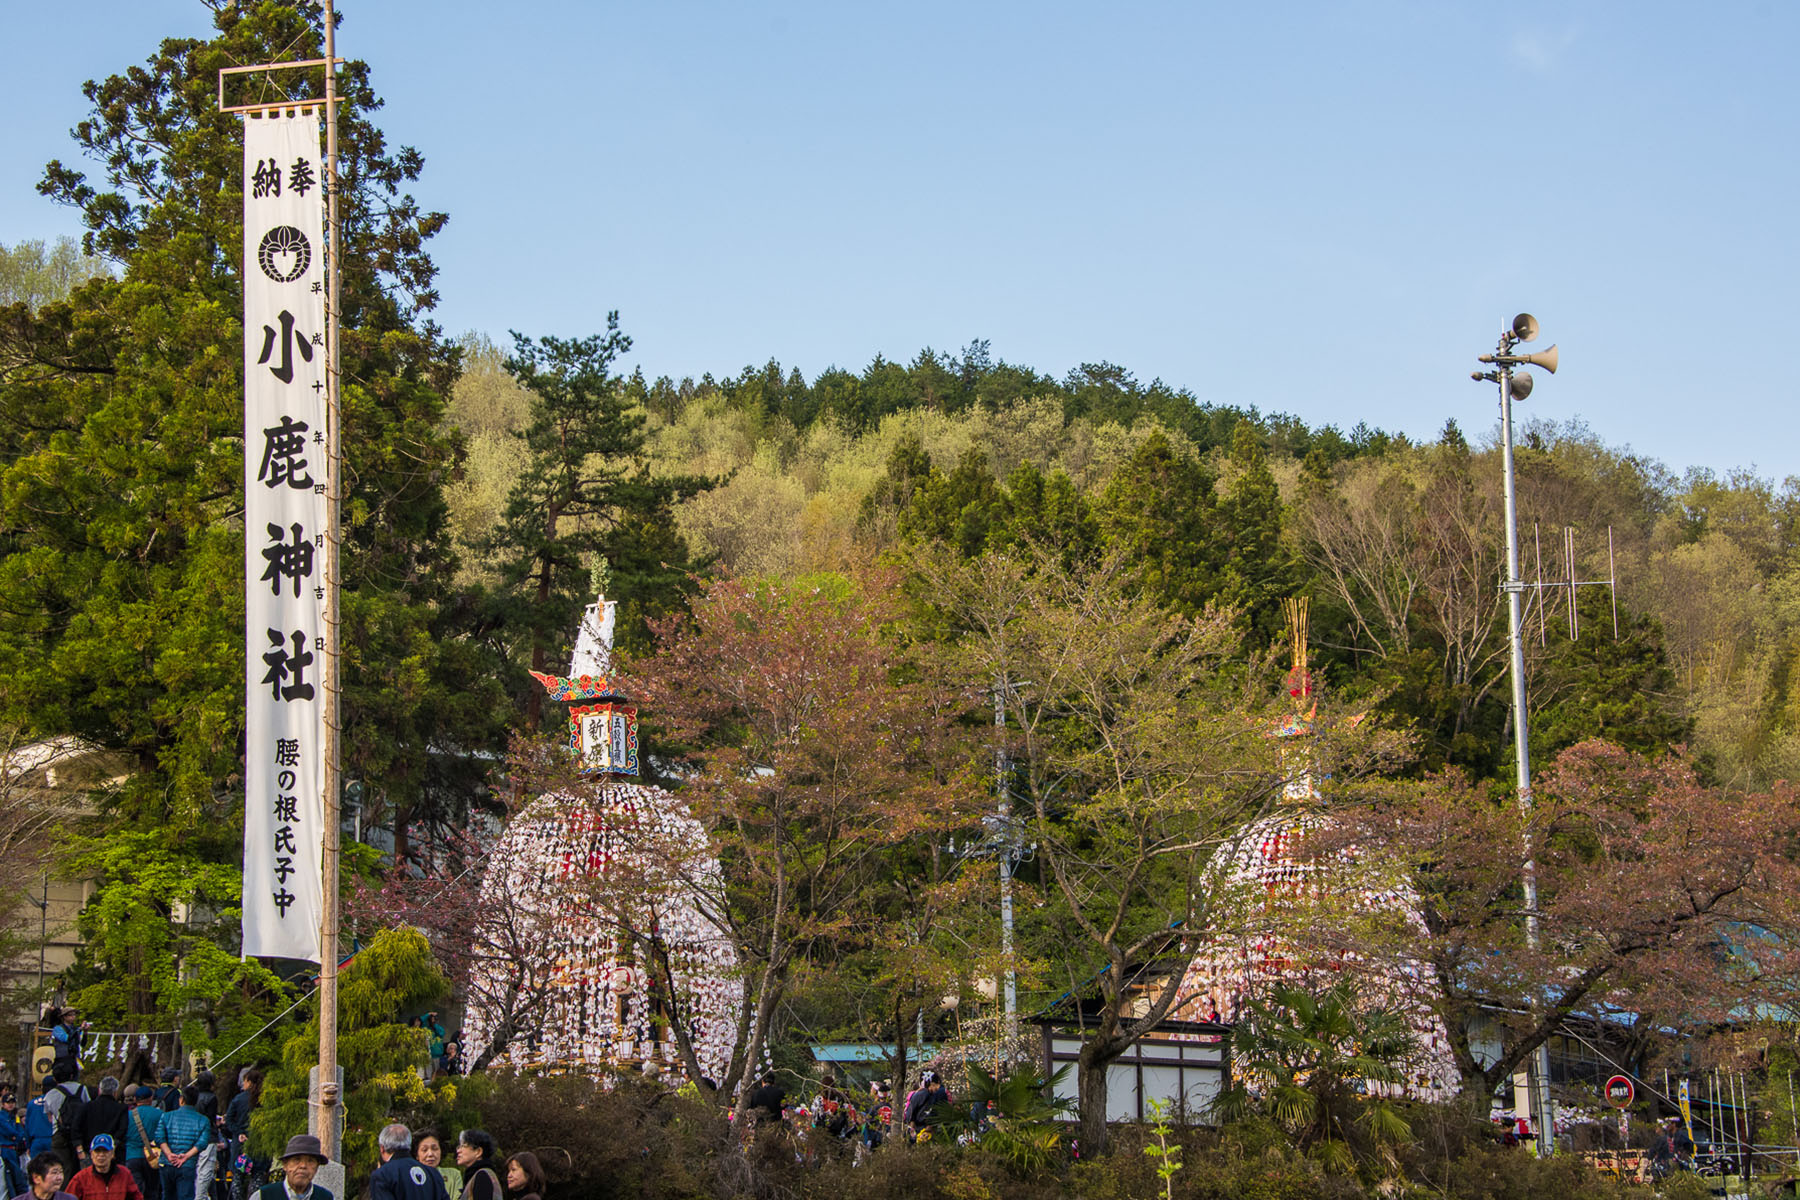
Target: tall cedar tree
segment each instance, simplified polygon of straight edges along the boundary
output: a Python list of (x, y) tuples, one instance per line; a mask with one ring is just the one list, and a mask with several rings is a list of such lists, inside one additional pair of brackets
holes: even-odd
[[(122, 269), (32, 313), (17, 305), (0, 313), (0, 572), (9, 601), (0, 615), (0, 698), (5, 717), (37, 736), (74, 735), (124, 756), (129, 771), (96, 832), (102, 842), (155, 828), (134, 855), (106, 859), (108, 893), (130, 898), (90, 931), (89, 968), (132, 977), (95, 1015), (173, 1018), (190, 1000), (174, 964), (213, 936), (228, 945), (234, 933), (242, 795), (239, 775), (244, 696), (242, 493), (241, 138), (238, 119), (216, 110), (219, 67), (322, 53), (318, 6), (273, 4), (215, 6), (213, 39), (167, 39), (143, 66), (84, 86), (94, 111), (73, 132), (79, 147), (103, 166), (98, 182), (59, 162), (49, 164), (39, 190), (82, 214), (86, 247)], [(427, 744), (481, 747), (498, 739), (492, 668), (455, 635), (446, 601), (455, 564), (447, 548), (442, 485), (456, 465), (456, 446), (438, 431), (443, 395), (455, 358), (419, 314), (434, 302), (434, 268), (422, 245), (447, 219), (424, 211), (403, 191), (424, 165), (415, 150), (391, 151), (367, 115), (380, 106), (361, 62), (341, 70), (344, 275), (346, 771), (396, 808), (429, 806), (435, 776)], [(208, 980), (220, 1005), (251, 1004), (268, 978), (246, 963), (239, 984)], [(217, 926), (167, 927), (175, 902), (219, 914)], [(148, 947), (128, 934), (137, 922), (172, 929), (167, 945)]]
[(1158, 432), (1144, 441), (1115, 473), (1100, 501), (1100, 520), (1108, 546), (1116, 548), (1132, 566), (1140, 586), (1166, 608), (1194, 617), (1220, 594), (1223, 551), (1216, 534), (1217, 505), (1214, 477), (1202, 465), (1181, 456), (1165, 436)]
[[(531, 339), (514, 332), (515, 350), (505, 367), (531, 395), (529, 423), (519, 434), (530, 452), (530, 462), (511, 489), (495, 542), (513, 611), (511, 623), (526, 638), (532, 670), (545, 673), (567, 650), (597, 571), (605, 571), (610, 597), (621, 601), (620, 643), (631, 645), (644, 618), (664, 613), (677, 604), (691, 569), (688, 546), (673, 524), (673, 505), (714, 485), (702, 476), (652, 477), (644, 453), (645, 414), (632, 408), (622, 381), (608, 371), (613, 360), (632, 346), (612, 312), (605, 337)], [(542, 693), (535, 687), (528, 692), (528, 724), (535, 730), (541, 717)]]
[(1226, 547), (1221, 599), (1240, 611), (1257, 644), (1267, 646), (1278, 638), (1283, 628), (1281, 601), (1294, 594), (1301, 580), (1295, 557), (1283, 539), (1283, 504), (1256, 427), (1247, 420), (1239, 422), (1232, 437), (1230, 459), (1236, 474), (1219, 503), (1219, 530)]

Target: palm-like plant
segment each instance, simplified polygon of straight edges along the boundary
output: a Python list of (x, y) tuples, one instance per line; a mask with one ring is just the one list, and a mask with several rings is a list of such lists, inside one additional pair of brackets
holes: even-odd
[(982, 1146), (999, 1156), (1016, 1174), (1029, 1175), (1054, 1165), (1061, 1151), (1062, 1122), (1068, 1119), (1075, 1107), (1071, 1101), (1055, 1097), (1055, 1091), (1070, 1069), (1067, 1065), (1048, 1078), (1034, 1065), (1022, 1063), (998, 1078), (972, 1062), (967, 1065), (972, 1108), (977, 1111), (985, 1109), (990, 1125), (980, 1138)]
[(1315, 993), (1293, 983), (1274, 985), (1266, 999), (1249, 1000), (1233, 1033), (1234, 1080), (1214, 1101), (1211, 1113), (1220, 1120), (1234, 1120), (1258, 1111), (1278, 1124), (1301, 1146), (1334, 1170), (1352, 1166), (1351, 1129), (1359, 1129), (1369, 1143), (1382, 1149), (1410, 1137), (1410, 1126), (1389, 1101), (1373, 1094), (1371, 1085), (1393, 1085), (1402, 1082), (1402, 1064), (1416, 1046), (1406, 1015), (1391, 1007), (1359, 1004), (1356, 990), (1347, 979)]

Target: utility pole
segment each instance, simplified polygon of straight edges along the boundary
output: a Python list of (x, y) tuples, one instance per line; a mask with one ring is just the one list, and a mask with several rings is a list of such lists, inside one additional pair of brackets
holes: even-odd
[(340, 556), (342, 483), (341, 310), (342, 259), (341, 254), (334, 0), (324, 0), (327, 225), (329, 237), (326, 322), (327, 494), (323, 675), (324, 698), (322, 894), (320, 941), (320, 1024), (316, 1132), (327, 1159), (341, 1162), (338, 1140), (338, 955), (341, 757)]
[[(1532, 804), (1523, 645), (1523, 596), (1527, 585), (1521, 580), (1515, 481), (1512, 404), (1515, 394), (1522, 400), (1532, 392), (1533, 377), (1522, 372), (1515, 379), (1514, 368), (1524, 364), (1539, 365), (1554, 374), (1557, 364), (1556, 346), (1540, 354), (1514, 355), (1517, 343), (1535, 341), (1539, 332), (1538, 322), (1529, 314), (1519, 314), (1501, 336), (1495, 354), (1479, 356), (1478, 361), (1496, 365), (1498, 370), (1473, 373), (1474, 380), (1498, 382), (1503, 436), (1504, 508), (1507, 544), (1507, 577), (1503, 587), (1508, 599), (1511, 675), (1518, 801), (1524, 825), (1525, 859), (1521, 869), (1528, 948), (1535, 952), (1540, 942), (1537, 880), (1529, 824)], [(1530, 1070), (1531, 1108), (1540, 1158), (1554, 1153), (1553, 1105), (1549, 1093), (1550, 1075), (1547, 1045), (1540, 1044), (1533, 1053)]]
[[(341, 369), (342, 254), (336, 69), (334, 0), (322, 0), (324, 59), (227, 66), (219, 69), (219, 111), (260, 116), (324, 107), (326, 148), (322, 168), (326, 231), (322, 381), (324, 415), (324, 511), (309, 510), (309, 529), (324, 526), (322, 594), (316, 636), (321, 663), (319, 725), (319, 754), (317, 775), (320, 805), (318, 939), (320, 1025), (317, 1093), (309, 1107), (309, 1130), (319, 1137), (324, 1154), (333, 1163), (340, 1162), (338, 1041), (339, 877), (342, 773), (341, 668), (341, 503), (343, 495)], [(305, 70), (324, 67), (323, 98), (284, 98), (272, 101), (227, 104), (227, 77)], [(282, 957), (313, 959), (313, 945), (296, 954), (295, 938), (281, 941)], [(246, 901), (246, 954), (253, 954), (249, 932), (253, 921)], [(310, 242), (298, 229), (287, 229), (304, 251)], [(269, 276), (286, 284), (307, 269), (305, 259), (292, 276)], [(310, 228), (315, 218), (310, 214), (295, 218)], [(281, 196), (278, 171), (271, 192)], [(305, 196), (305, 188), (292, 187), (293, 196)], [(305, 157), (310, 162), (317, 148), (314, 142)], [(302, 699), (314, 700), (310, 684)], [(251, 866), (246, 844), (246, 876)], [(281, 787), (295, 787), (292, 777)], [(321, 419), (313, 407), (312, 421)]]
[(1013, 824), (1011, 799), (1008, 785), (1009, 763), (1004, 744), (1006, 690), (1003, 677), (997, 678), (994, 696), (994, 720), (996, 732), (995, 764), (1001, 844), (999, 858), (1002, 929), (1002, 948), (1005, 972), (1004, 991), (1004, 1016), (1009, 1048), (1017, 1029), (1016, 975), (1013, 942), (1013, 874), (1019, 839)]

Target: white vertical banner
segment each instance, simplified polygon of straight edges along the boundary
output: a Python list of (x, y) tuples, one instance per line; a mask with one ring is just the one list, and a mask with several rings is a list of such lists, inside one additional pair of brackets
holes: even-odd
[(248, 116), (244, 121), (244, 303), (245, 369), (246, 799), (242, 919), (243, 955), (320, 960), (323, 819), (325, 536), (327, 526), (323, 179), (318, 115), (310, 109), (301, 115)]

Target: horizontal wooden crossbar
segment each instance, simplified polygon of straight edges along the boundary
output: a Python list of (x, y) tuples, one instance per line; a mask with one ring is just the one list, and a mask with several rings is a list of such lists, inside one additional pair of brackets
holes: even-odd
[[(304, 109), (322, 106), (326, 103), (325, 98), (295, 99), (235, 105), (228, 105), (225, 100), (226, 76), (326, 66), (329, 62), (340, 66), (347, 61), (341, 58), (330, 60), (322, 59), (221, 68), (218, 74), (218, 103), (220, 111), (226, 113), (264, 113), (292, 109)], [(340, 104), (345, 97), (333, 96), (331, 102)]]

